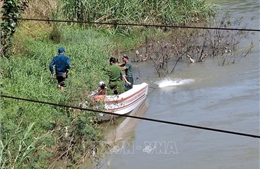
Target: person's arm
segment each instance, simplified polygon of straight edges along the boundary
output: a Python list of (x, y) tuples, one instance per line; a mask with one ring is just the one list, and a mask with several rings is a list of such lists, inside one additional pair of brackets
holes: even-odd
[(126, 70), (129, 69), (130, 66), (128, 62), (127, 62), (122, 66), (121, 67), (122, 70)]
[(67, 62), (67, 66), (66, 73), (68, 73), (70, 68), (71, 68), (71, 63), (69, 58), (68, 57), (66, 64)]
[(127, 80), (127, 79), (125, 74), (122, 74), (122, 77), (125, 82), (130, 85), (132, 84)]
[(122, 71), (126, 70), (126, 67), (125, 66), (121, 66), (121, 70), (124, 70)]
[(55, 77), (54, 68), (55, 62), (54, 58), (50, 63), (49, 65), (49, 69), (51, 73), (52, 77)]
[(120, 63), (122, 64), (118, 64), (121, 68), (121, 70), (125, 70), (125, 63)]

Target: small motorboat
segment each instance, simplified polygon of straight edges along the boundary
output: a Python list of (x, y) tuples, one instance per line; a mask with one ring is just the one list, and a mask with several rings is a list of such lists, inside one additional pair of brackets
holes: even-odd
[[(130, 113), (132, 111), (137, 108), (146, 100), (148, 92), (148, 84), (144, 82), (142, 83), (133, 85), (133, 88), (121, 94), (117, 95), (100, 95), (98, 94), (98, 90), (92, 92), (92, 94), (88, 96), (92, 99), (91, 100), (95, 103), (94, 105), (95, 109), (101, 109), (105, 111), (105, 112), (103, 113), (98, 113), (96, 114), (98, 119), (98, 121), (105, 121), (113, 119), (119, 116), (114, 116), (117, 115), (122, 115)], [(81, 103), (80, 106), (84, 108), (88, 107), (86, 101), (85, 103)], [(109, 111), (109, 114), (107, 113), (108, 114), (104, 113)]]
[(126, 114), (130, 112), (138, 106), (146, 99), (148, 91), (148, 84), (144, 82), (144, 83), (133, 85), (133, 88), (121, 94), (117, 95), (106, 95), (104, 99), (105, 107), (106, 110), (110, 112), (112, 112), (116, 114)]

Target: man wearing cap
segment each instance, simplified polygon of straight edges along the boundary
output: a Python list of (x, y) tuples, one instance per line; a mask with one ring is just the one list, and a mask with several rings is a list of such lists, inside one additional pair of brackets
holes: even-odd
[[(53, 78), (57, 77), (56, 78), (58, 82), (58, 88), (62, 90), (63, 92), (63, 88), (65, 87), (65, 80), (67, 77), (67, 75), (71, 65), (70, 60), (67, 56), (63, 55), (65, 54), (65, 49), (64, 47), (60, 47), (58, 50), (58, 55), (53, 58), (49, 65), (49, 68)], [(54, 70), (54, 65), (55, 67), (55, 73)]]
[(109, 61), (110, 63), (110, 65), (107, 70), (107, 74), (109, 77), (109, 87), (113, 92), (113, 94), (120, 94), (124, 92), (124, 84), (123, 80), (126, 81), (128, 81), (127, 80), (120, 67), (120, 66), (117, 65), (117, 59), (113, 57), (110, 57)]
[(124, 54), (122, 59), (123, 59), (124, 64), (121, 67), (122, 70), (125, 71), (126, 78), (127, 80), (125, 86), (127, 90), (132, 89), (134, 81), (132, 73), (132, 65), (130, 61), (129, 62), (129, 57), (125, 54)]

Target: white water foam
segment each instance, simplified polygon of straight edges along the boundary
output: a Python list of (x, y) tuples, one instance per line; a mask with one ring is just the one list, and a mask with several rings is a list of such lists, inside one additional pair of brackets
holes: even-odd
[(158, 84), (159, 88), (161, 88), (173, 86), (177, 86), (182, 85), (189, 84), (194, 82), (194, 79), (172, 79), (174, 80), (170, 79), (164, 79), (155, 83)]

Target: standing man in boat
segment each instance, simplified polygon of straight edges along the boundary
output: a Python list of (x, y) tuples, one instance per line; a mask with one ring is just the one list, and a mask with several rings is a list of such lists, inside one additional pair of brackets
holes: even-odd
[(126, 77), (120, 67), (120, 66), (117, 65), (117, 59), (113, 57), (110, 57), (109, 61), (110, 63), (110, 65), (107, 70), (107, 74), (109, 77), (109, 85), (108, 83), (109, 88), (113, 91), (113, 94), (120, 94), (124, 92), (124, 82), (125, 80), (128, 84), (129, 83), (126, 78)]
[(129, 60), (129, 57), (125, 54), (124, 54), (122, 59), (124, 63), (124, 64), (121, 65), (121, 69), (125, 72), (126, 78), (128, 83), (125, 84), (126, 89), (128, 90), (133, 88), (134, 78), (133, 80), (132, 68), (132, 64)]
[[(66, 56), (65, 55), (65, 49), (64, 47), (60, 47), (58, 50), (58, 55), (53, 58), (49, 65), (49, 68), (53, 78), (57, 77), (56, 78), (58, 82), (58, 88), (62, 90), (62, 92), (65, 86), (65, 80), (68, 76), (68, 74), (71, 64), (70, 59)], [(54, 72), (54, 68), (55, 66), (55, 70)]]

